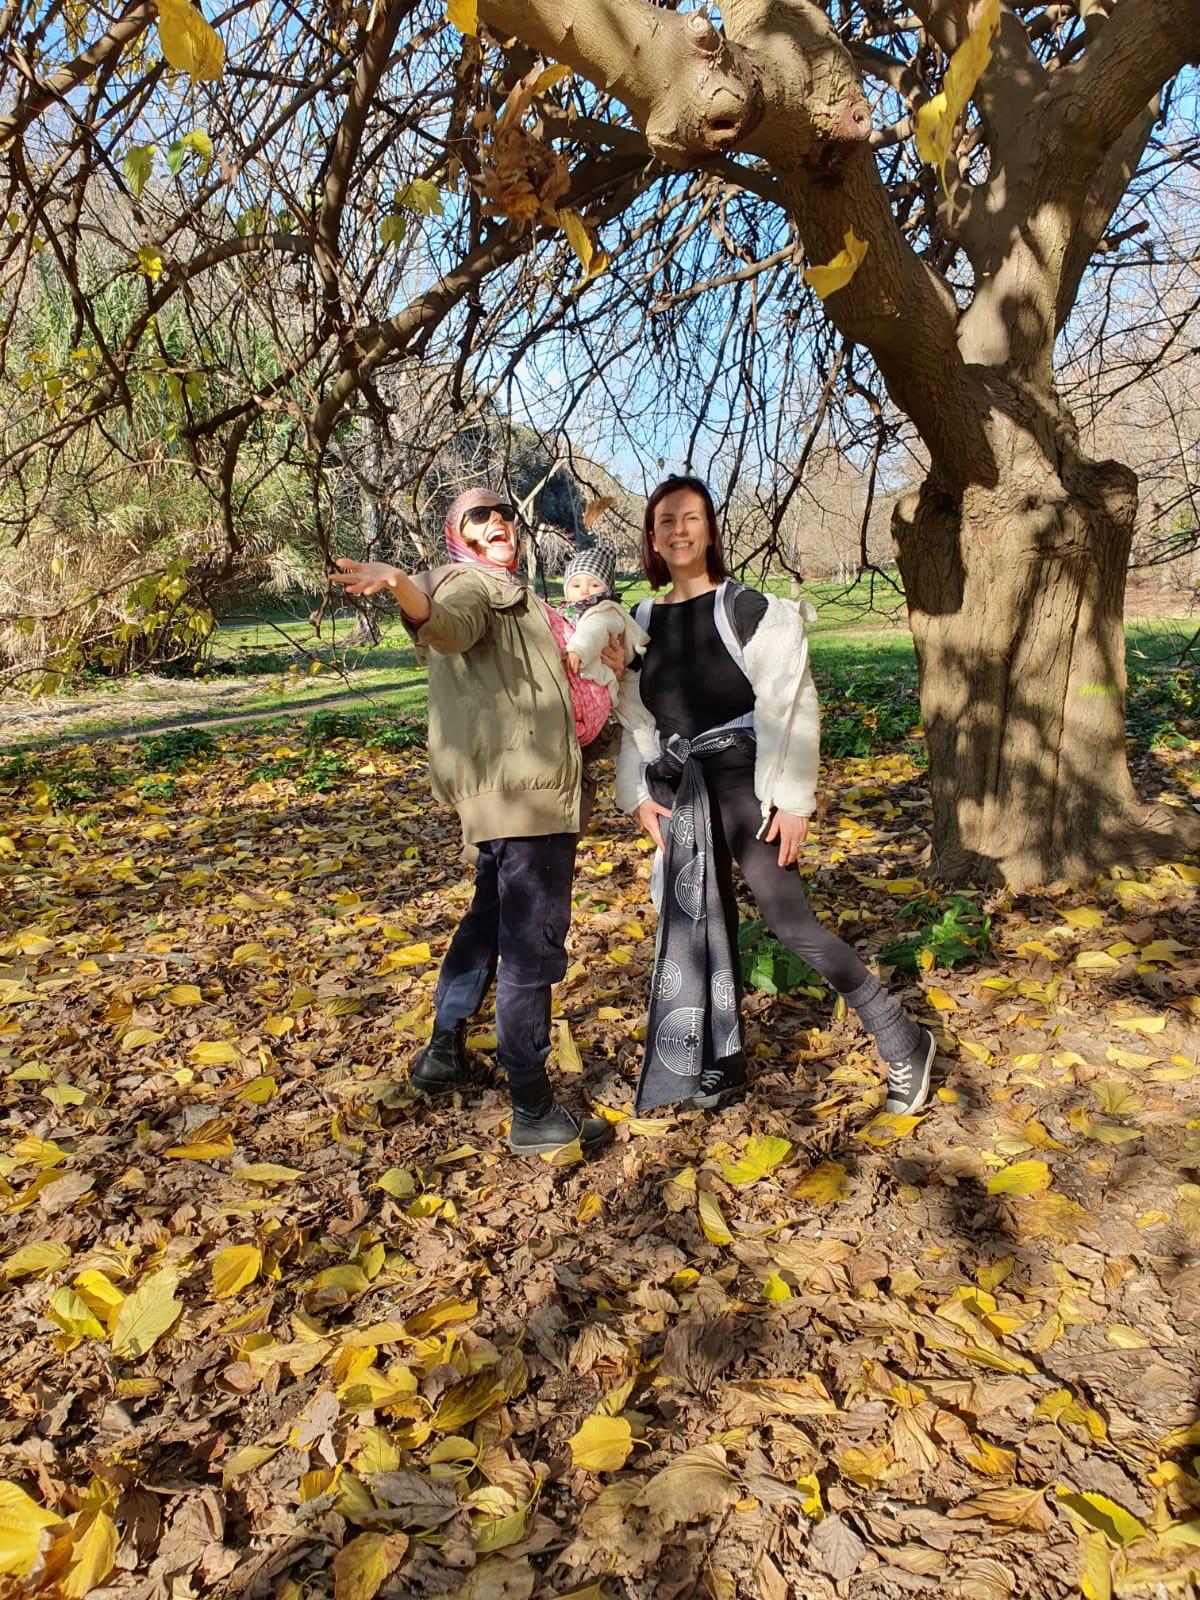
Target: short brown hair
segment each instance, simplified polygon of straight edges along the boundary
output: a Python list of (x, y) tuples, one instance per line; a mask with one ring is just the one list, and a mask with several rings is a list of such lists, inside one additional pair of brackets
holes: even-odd
[(668, 495), (681, 491), (690, 491), (700, 497), (704, 505), (710, 541), (706, 554), (708, 576), (715, 582), (722, 582), (729, 574), (721, 544), (714, 502), (707, 484), (699, 478), (689, 475), (672, 474), (657, 485), (649, 497), (644, 514), (641, 547), (641, 556), (644, 573), (653, 590), (657, 590), (670, 583), (670, 574), (666, 563), (653, 546), (651, 538), (657, 505)]

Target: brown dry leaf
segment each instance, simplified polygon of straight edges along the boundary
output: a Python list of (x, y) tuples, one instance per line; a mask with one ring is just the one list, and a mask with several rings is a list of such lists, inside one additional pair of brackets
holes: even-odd
[[(170, 817), (144, 809), (139, 744), (40, 753), (44, 782), (88, 775), (94, 828), (0, 772), (0, 1097), (0, 1259), (6, 1310), (0, 1341), (7, 1479), (50, 1522), (25, 1535), (82, 1585), (108, 1560), (107, 1518), (120, 1540), (99, 1592), (268, 1593), (294, 1600), (313, 1575), (371, 1586), (385, 1539), (412, 1540), (376, 1592), (517, 1600), (581, 1589), (592, 1600), (663, 1594), (679, 1584), (801, 1596), (875, 1586), (1038, 1596), (1079, 1581), (1142, 1593), (1200, 1571), (1193, 1504), (1197, 1185), (1191, 952), (1200, 947), (1200, 898), (1175, 870), (1100, 886), (1101, 931), (1070, 930), (1061, 913), (1082, 893), (992, 894), (989, 965), (893, 979), (906, 1006), (934, 983), (956, 998), (943, 1051), (953, 1090), (907, 1135), (855, 1139), (877, 1104), (881, 1076), (854, 1026), (812, 995), (751, 997), (746, 1032), (759, 1067), (753, 1096), (713, 1117), (628, 1115), (637, 1016), (655, 945), (644, 850), (603, 789), (581, 856), (565, 1002), (584, 1067), (570, 1092), (618, 1126), (615, 1144), (585, 1169), (513, 1162), (504, 1147), (505, 1098), (495, 1085), (432, 1105), (410, 1098), (406, 1073), (431, 1024), (436, 962), (470, 895), (454, 818), (429, 803), (424, 753), (335, 735), (321, 746), (345, 764), (335, 791), (300, 795), (293, 777), (247, 777), (310, 755), (299, 732), (218, 731), (211, 758), (182, 768)], [(897, 927), (898, 891), (929, 895), (925, 780), (901, 746), (828, 763), (829, 811), (805, 864), (820, 917), (851, 913), (882, 942)], [(631, 1451), (612, 1475), (573, 1468), (569, 1441), (591, 1419), (628, 1428)], [(988, 1177), (1035, 1160), (1054, 1178), (1040, 1193), (986, 1196)], [(1120, 985), (1071, 964), (1083, 944), (1116, 961)], [(738, 1163), (778, 1136), (796, 1146), (773, 1170)], [(731, 1243), (703, 1239), (697, 1204), (711, 1194)], [(1141, 1133), (1112, 1144), (1067, 1119)], [(177, 1463), (199, 1460), (207, 1487), (187, 1489)], [(483, 1012), (471, 1036), (494, 1050), (493, 1015)], [(835, 717), (863, 715), (834, 688)], [(521, 125), (533, 137), (536, 93)]]
[(960, 1518), (981, 1516), (994, 1523), (1017, 1527), (1026, 1527), (1041, 1532), (1047, 1532), (1053, 1524), (1053, 1516), (1045, 1504), (1046, 1487), (1031, 1489), (1018, 1486), (988, 1490), (952, 1506), (946, 1514), (951, 1518)]
[(636, 1504), (646, 1508), (663, 1528), (668, 1531), (676, 1526), (712, 1516), (736, 1502), (741, 1497), (737, 1482), (728, 1468), (725, 1451), (717, 1444), (702, 1444), (689, 1449), (651, 1477), (636, 1496)]

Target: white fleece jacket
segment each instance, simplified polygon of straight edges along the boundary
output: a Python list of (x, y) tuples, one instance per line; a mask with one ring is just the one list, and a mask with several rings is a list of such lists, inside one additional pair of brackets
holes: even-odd
[[(805, 623), (814, 620), (817, 613), (807, 601), (794, 601), (767, 595), (767, 609), (739, 661), (755, 692), (754, 723), (757, 744), (755, 760), (755, 791), (765, 820), (774, 808), (805, 818), (813, 813), (819, 764), (819, 709), (816, 688), (811, 673)], [(628, 733), (623, 737), (616, 766), (616, 799), (621, 809), (630, 814), (650, 793), (645, 781), (645, 759)], [(631, 684), (626, 693), (641, 705), (639, 688)], [(723, 599), (719, 590), (716, 602), (719, 612)], [(638, 676), (630, 672), (627, 681)]]

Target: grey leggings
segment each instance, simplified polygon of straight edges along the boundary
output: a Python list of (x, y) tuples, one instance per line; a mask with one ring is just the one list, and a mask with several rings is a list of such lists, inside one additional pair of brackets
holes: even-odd
[(763, 823), (761, 807), (755, 794), (752, 758), (731, 750), (705, 761), (704, 772), (710, 800), (713, 836), (713, 858), (733, 950), (737, 948), (738, 914), (732, 879), (732, 860), (738, 863), (764, 919), (774, 936), (809, 964), (839, 994), (851, 994), (872, 978), (854, 949), (818, 921), (808, 904), (798, 871), (778, 866), (778, 840), (769, 845), (756, 837)]

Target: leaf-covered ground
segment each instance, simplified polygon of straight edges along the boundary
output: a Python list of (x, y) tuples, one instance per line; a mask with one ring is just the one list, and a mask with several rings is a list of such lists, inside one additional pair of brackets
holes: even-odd
[[(408, 1094), (407, 1064), (427, 1028), (437, 960), (469, 894), (451, 820), (428, 807), (421, 750), (244, 733), (159, 747), (99, 746), (9, 768), (0, 788), (0, 1209), (0, 1588), (45, 1595), (346, 1597), (763, 1597), (1181, 1595), (1200, 1581), (1200, 869), (1188, 863), (1028, 897), (972, 897), (992, 918), (990, 951), (965, 965), (897, 979), (942, 1040), (937, 1097), (922, 1119), (880, 1118), (881, 1074), (857, 1028), (808, 991), (750, 998), (753, 1092), (723, 1114), (633, 1119), (630, 1104), (652, 940), (647, 853), (609, 805), (580, 853), (570, 971), (558, 994), (557, 1059), (565, 1097), (616, 1122), (616, 1144), (593, 1166), (520, 1163), (504, 1150), (506, 1108), (480, 1019), (480, 1091), (433, 1107)], [(909, 752), (826, 763), (830, 808), (803, 865), (817, 910), (870, 953), (908, 931), (898, 912), (926, 888), (928, 796)], [(1140, 758), (1143, 791), (1196, 801), (1198, 745)]]

